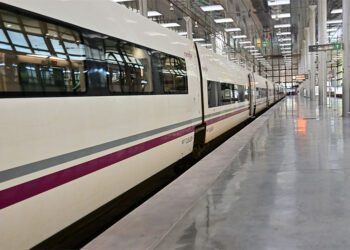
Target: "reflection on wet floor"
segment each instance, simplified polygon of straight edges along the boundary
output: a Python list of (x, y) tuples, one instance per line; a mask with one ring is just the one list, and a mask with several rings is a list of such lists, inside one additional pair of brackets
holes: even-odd
[(267, 122), (238, 155), (230, 167), (226, 169), (212, 187), (192, 208), (184, 217), (163, 239), (156, 249), (246, 249), (252, 250), (273, 249), (350, 249), (350, 241), (350, 120), (339, 117), (341, 105), (320, 107), (306, 98), (287, 97)]

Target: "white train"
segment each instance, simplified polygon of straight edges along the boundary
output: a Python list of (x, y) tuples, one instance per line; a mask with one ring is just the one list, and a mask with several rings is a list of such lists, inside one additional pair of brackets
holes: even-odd
[(0, 249), (19, 249), (32, 247), (63, 229), (167, 167), (282, 98), (284, 94), (283, 88), (232, 63), (165, 28), (108, 0), (91, 1), (81, 0), (68, 1), (56, 0), (0, 0), (0, 7), (0, 213)]

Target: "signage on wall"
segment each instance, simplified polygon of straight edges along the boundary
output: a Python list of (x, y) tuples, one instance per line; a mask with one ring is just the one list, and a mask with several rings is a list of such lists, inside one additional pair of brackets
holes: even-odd
[(338, 50), (342, 50), (344, 46), (343, 47), (343, 43), (330, 43), (332, 44), (327, 44), (313, 45), (309, 46), (309, 52), (318, 52), (323, 51)]

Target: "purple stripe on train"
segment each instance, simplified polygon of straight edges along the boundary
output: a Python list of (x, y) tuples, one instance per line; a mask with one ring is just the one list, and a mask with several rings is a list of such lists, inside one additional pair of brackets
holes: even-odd
[[(85, 162), (63, 170), (38, 178), (0, 191), (0, 209), (2, 209), (52, 189), (84, 176), (92, 173), (141, 153), (168, 142), (190, 133), (194, 131), (195, 125), (151, 140), (150, 140), (104, 156)], [(250, 108), (244, 108), (206, 121), (207, 125), (215, 123), (243, 112)]]
[(63, 170), (38, 178), (15, 186), (4, 190), (0, 191), (0, 209), (2, 209), (54, 188), (62, 185), (79, 178), (92, 173), (109, 166), (158, 146), (193, 132), (195, 127), (192, 126), (154, 139), (153, 139), (101, 157), (85, 162)]

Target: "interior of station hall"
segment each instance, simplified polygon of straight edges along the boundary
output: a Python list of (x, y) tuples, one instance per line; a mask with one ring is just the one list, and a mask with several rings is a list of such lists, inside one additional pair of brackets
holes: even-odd
[[(168, 28), (206, 48), (226, 57), (231, 61), (275, 82), (284, 84), (289, 94), (299, 93), (307, 98), (319, 100), (320, 104), (330, 102), (331, 98), (342, 98), (343, 92), (348, 90), (346, 86), (343, 91), (344, 67), (344, 49), (348, 40), (343, 37), (347, 35), (343, 29), (347, 24), (343, 22), (343, 1), (346, 8), (346, 1), (338, 0), (268, 0), (200, 0), (196, 1), (184, 0), (175, 1), (155, 0), (142, 1), (122, 0), (114, 0), (126, 7), (145, 16), (163, 26)], [(328, 47), (321, 47), (311, 52), (309, 47), (315, 45), (328, 45)]]
[(350, 100), (350, 0), (0, 0), (0, 249), (190, 249), (230, 249), (232, 242), (241, 246), (233, 249), (350, 249), (348, 218), (349, 202), (348, 168)]

